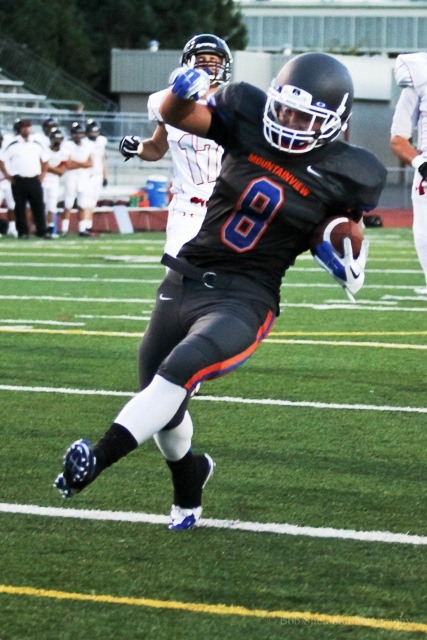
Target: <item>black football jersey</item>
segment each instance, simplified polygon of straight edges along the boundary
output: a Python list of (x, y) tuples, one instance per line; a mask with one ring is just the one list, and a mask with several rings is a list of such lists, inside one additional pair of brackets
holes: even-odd
[(264, 92), (246, 83), (232, 83), (218, 90), (210, 100), (213, 116), (207, 137), (213, 139), (224, 148), (222, 168), (209, 203), (206, 217), (197, 236), (183, 246), (179, 254), (197, 266), (232, 272), (250, 276), (278, 295), (282, 278), (289, 266), (293, 264), (297, 256), (308, 249), (311, 232), (323, 220), (329, 216), (338, 214), (350, 216), (357, 221), (363, 214), (376, 206), (386, 178), (386, 171), (382, 164), (367, 150), (336, 141), (303, 154), (291, 154), (272, 148), (263, 135), (263, 118), (266, 96)]

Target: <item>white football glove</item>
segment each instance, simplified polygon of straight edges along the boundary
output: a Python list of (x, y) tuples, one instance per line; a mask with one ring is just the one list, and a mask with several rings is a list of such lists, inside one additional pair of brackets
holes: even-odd
[(198, 69), (182, 68), (180, 73), (173, 72), (172, 80), (173, 78), (172, 92), (180, 98), (190, 100), (198, 100), (205, 96), (210, 86), (210, 82), (209, 75), (202, 69)]
[(324, 241), (317, 246), (313, 255), (315, 261), (333, 277), (344, 289), (350, 301), (354, 303), (356, 302), (354, 295), (362, 288), (365, 278), (365, 268), (368, 254), (369, 244), (367, 240), (363, 240), (359, 256), (355, 259), (354, 257), (350, 238), (343, 238), (344, 256), (342, 259), (334, 249), (331, 243)]
[(126, 136), (121, 139), (119, 145), (119, 150), (121, 154), (125, 157), (125, 162), (131, 158), (138, 155), (138, 151), (141, 143), (141, 139), (137, 136)]

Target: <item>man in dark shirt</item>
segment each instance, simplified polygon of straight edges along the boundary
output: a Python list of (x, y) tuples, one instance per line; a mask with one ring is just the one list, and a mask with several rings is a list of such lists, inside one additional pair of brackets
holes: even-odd
[[(86, 439), (75, 442), (66, 453), (64, 468), (54, 484), (67, 498), (91, 483), (106, 468), (153, 435), (171, 470), (174, 492), (169, 528), (176, 530), (190, 528), (201, 516), (202, 490), (215, 466), (209, 455), (194, 455), (191, 448), (192, 422), (187, 407), (192, 391), (201, 382), (231, 372), (249, 358), (272, 327), (279, 310), (280, 281), (299, 254), (309, 249), (309, 239), (316, 226), (331, 215), (346, 215), (360, 222), (363, 212), (376, 207), (387, 172), (371, 153), (336, 140), (351, 115), (354, 88), (346, 67), (327, 54), (303, 54), (285, 65), (267, 94), (246, 83), (231, 84), (219, 89), (206, 106), (196, 101), (210, 83), (208, 74), (196, 68), (181, 70), (160, 109), (165, 122), (199, 136), (213, 139), (225, 149), (222, 168), (209, 202), (207, 215), (197, 236), (183, 246), (176, 258), (165, 254), (161, 260), (170, 270), (158, 290), (156, 306), (139, 350), (140, 393), (125, 406), (95, 448)], [(363, 285), (366, 247), (355, 260), (351, 251), (341, 260), (327, 242), (316, 259), (353, 296)], [(136, 155), (140, 140), (134, 135), (123, 138), (119, 148), (126, 158)]]

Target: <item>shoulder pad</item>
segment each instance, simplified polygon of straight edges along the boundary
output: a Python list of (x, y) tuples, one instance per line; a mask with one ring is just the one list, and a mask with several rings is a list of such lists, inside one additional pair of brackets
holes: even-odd
[(326, 172), (334, 174), (348, 179), (362, 187), (374, 188), (381, 187), (385, 184), (387, 173), (386, 169), (373, 153), (361, 147), (353, 146), (344, 142), (337, 142), (333, 144), (334, 152), (326, 155), (316, 166)]
[(216, 111), (221, 112), (227, 110), (243, 114), (252, 113), (257, 113), (264, 108), (266, 97), (265, 92), (245, 82), (231, 83), (218, 88), (218, 91), (211, 95), (208, 100), (208, 104)]

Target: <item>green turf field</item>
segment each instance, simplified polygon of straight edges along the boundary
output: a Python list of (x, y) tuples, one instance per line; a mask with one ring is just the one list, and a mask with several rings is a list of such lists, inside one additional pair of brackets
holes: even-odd
[(52, 487), (67, 446), (80, 436), (96, 442), (137, 387), (136, 359), (140, 336), (144, 332), (164, 269), (159, 263), (163, 234), (107, 235), (90, 240), (73, 237), (49, 242), (0, 239), (0, 403), (1, 415), (0, 478), (0, 640), (157, 640), (188, 639), (277, 640), (406, 639), (427, 636), (426, 418), (427, 414), (427, 297), (413, 292), (424, 283), (409, 229), (367, 229), (371, 244), (366, 283), (355, 306), (307, 254), (299, 259), (282, 288), (282, 313), (269, 337), (246, 365), (227, 377), (204, 384), (190, 406), (195, 427), (194, 450), (211, 454), (218, 465), (204, 495), (204, 517), (198, 527), (188, 532), (170, 532), (165, 525), (171, 501), (170, 475), (153, 442), (147, 443), (104, 474), (82, 494), (65, 502)]

